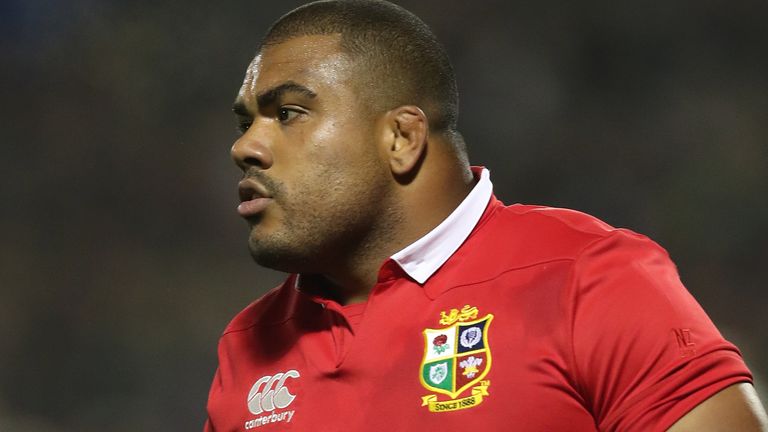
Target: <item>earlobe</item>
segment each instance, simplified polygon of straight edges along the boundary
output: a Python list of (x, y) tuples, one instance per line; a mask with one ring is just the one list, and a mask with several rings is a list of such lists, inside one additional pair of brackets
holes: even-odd
[(397, 107), (388, 113), (392, 135), (390, 148), (388, 153), (391, 170), (396, 177), (410, 177), (418, 167), (426, 152), (429, 130), (427, 117), (421, 109), (412, 105)]

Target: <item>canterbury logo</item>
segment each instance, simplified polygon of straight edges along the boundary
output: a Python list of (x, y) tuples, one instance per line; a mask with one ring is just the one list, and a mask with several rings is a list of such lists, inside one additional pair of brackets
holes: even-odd
[(261, 414), (262, 412), (285, 408), (291, 404), (296, 396), (290, 393), (284, 382), (289, 378), (300, 378), (299, 372), (295, 370), (290, 370), (284, 373), (278, 373), (272, 376), (265, 376), (256, 381), (252, 387), (248, 395), (248, 407), (250, 412), (256, 415)]

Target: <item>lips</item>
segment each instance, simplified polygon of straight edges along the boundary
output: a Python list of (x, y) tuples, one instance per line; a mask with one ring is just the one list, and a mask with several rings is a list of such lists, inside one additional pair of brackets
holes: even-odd
[(238, 214), (245, 218), (256, 216), (265, 210), (268, 205), (272, 202), (272, 198), (261, 184), (251, 179), (245, 179), (238, 183), (238, 191), (241, 202), (237, 208)]

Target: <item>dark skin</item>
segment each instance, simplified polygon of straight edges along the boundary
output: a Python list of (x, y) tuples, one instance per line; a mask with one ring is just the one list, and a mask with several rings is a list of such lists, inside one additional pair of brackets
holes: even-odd
[[(404, 105), (385, 112), (371, 112), (360, 104), (362, 90), (355, 85), (355, 75), (365, 72), (341, 51), (338, 34), (298, 37), (263, 49), (249, 67), (234, 106), (245, 133), (232, 145), (232, 157), (245, 174), (241, 189), (241, 199), (262, 198), (253, 205), (258, 211), (245, 215), (250, 225), (249, 246), (258, 263), (283, 271), (316, 275), (323, 284), (327, 295), (342, 304), (365, 301), (377, 278), (379, 268), (387, 258), (429, 232), (458, 206), (474, 185), (467, 163), (441, 134), (430, 133), (429, 120), (417, 105)], [(751, 383), (733, 384), (697, 406), (668, 430), (672, 432), (700, 431), (705, 432), (735, 431), (768, 432), (768, 418)]]
[(328, 285), (328, 295), (344, 304), (364, 301), (376, 281), (379, 267), (390, 256), (427, 233), (449, 215), (472, 189), (473, 181), (469, 168), (440, 134), (431, 134), (427, 117), (419, 107), (412, 105), (400, 106), (385, 112), (371, 113), (361, 102), (361, 90), (354, 85), (355, 75), (364, 72), (341, 51), (338, 35), (298, 37), (264, 49), (250, 65), (234, 109), (247, 129), (232, 147), (232, 156), (253, 188), (274, 189), (274, 199), (258, 214), (248, 218), (251, 229), (249, 244), (258, 263), (283, 271), (321, 275)]
[(716, 394), (697, 406), (672, 426), (668, 432), (730, 432), (734, 431), (755, 432), (768, 432), (768, 417), (764, 408), (761, 403), (753, 386), (747, 382), (731, 386)]

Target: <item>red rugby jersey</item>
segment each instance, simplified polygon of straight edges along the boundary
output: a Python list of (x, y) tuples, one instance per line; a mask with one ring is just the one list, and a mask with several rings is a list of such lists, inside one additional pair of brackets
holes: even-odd
[(521, 205), (506, 206), (492, 197), (487, 170), (483, 170), (480, 182), (455, 212), (431, 233), (383, 263), (367, 303), (342, 306), (319, 295), (311, 277), (288, 276), (286, 282), (246, 308), (227, 327), (219, 342), (219, 365), (210, 390), (206, 431), (469, 431), (664, 431), (693, 407), (726, 386), (752, 379), (736, 347), (724, 340), (700, 306), (684, 288), (665, 250), (642, 235), (611, 227), (590, 216), (570, 210)]

